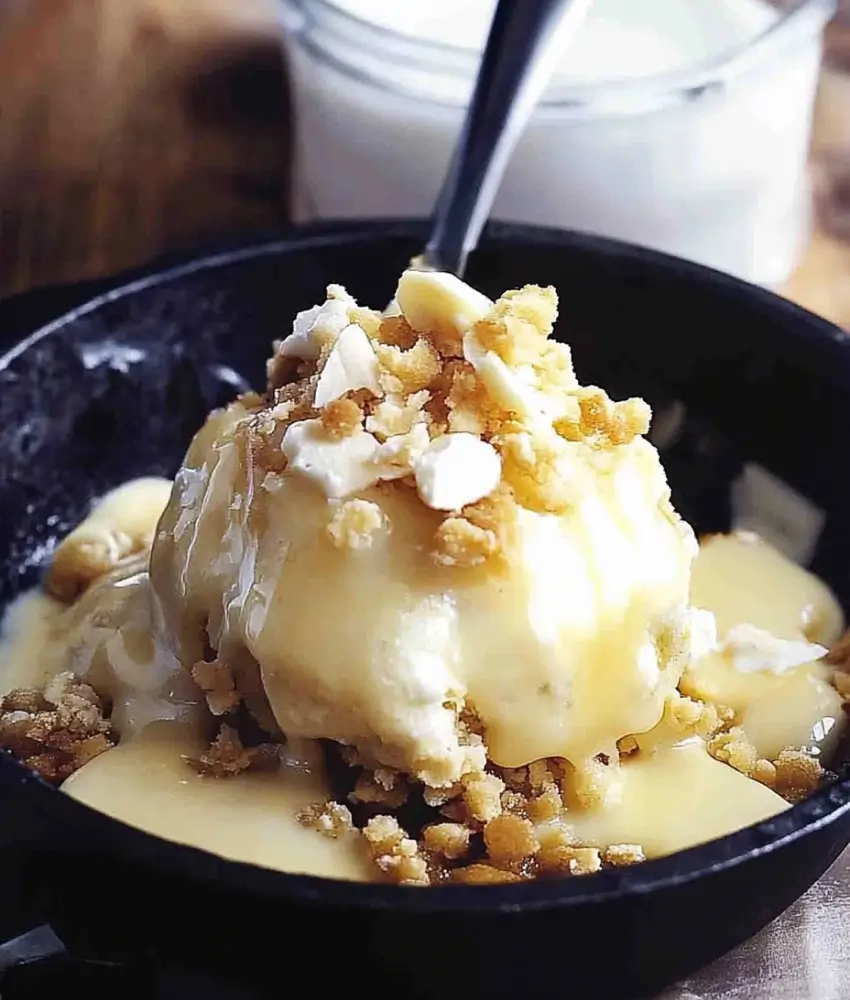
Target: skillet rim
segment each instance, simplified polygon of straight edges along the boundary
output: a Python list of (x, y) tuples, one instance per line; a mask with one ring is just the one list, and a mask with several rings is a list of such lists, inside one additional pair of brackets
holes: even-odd
[[(423, 891), (379, 883), (360, 883), (280, 872), (222, 857), (148, 834), (63, 795), (5, 753), (0, 753), (0, 795), (5, 785), (24, 790), (44, 822), (80, 832), (90, 848), (104, 849), (124, 861), (140, 863), (183, 876), (190, 881), (309, 905), (409, 912), (519, 913), (602, 904), (617, 898), (649, 895), (729, 870), (763, 855), (773, 853), (850, 815), (850, 776), (844, 777), (774, 818), (695, 847), (618, 871), (607, 871), (581, 878), (491, 886), (435, 886)], [(301, 250), (396, 239), (421, 241), (428, 229), (426, 220), (331, 220), (308, 226), (294, 227), (286, 233), (201, 255), (174, 255), (108, 282), (115, 285), (28, 334), (0, 356), (0, 372), (30, 347), (111, 302), (207, 271), (268, 256), (280, 256)], [(836, 325), (767, 290), (709, 268), (642, 247), (584, 233), (508, 223), (490, 223), (481, 243), (494, 249), (515, 243), (566, 247), (623, 262), (636, 262), (666, 280), (684, 279), (714, 286), (728, 297), (746, 301), (797, 326), (799, 338), (828, 351), (840, 351), (850, 361), (850, 337)], [(36, 849), (56, 850), (56, 845), (37, 843)], [(820, 368), (819, 377), (828, 378), (835, 373)], [(850, 843), (850, 823), (844, 836)], [(49, 288), (32, 293), (49, 295)]]

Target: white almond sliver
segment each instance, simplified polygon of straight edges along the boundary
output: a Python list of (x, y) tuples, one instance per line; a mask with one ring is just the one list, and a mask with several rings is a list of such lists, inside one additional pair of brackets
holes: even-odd
[(432, 441), (416, 462), (414, 468), (417, 490), (424, 503), (433, 509), (446, 511), (457, 510), (488, 495), (496, 488), (501, 478), (501, 460), (499, 454), (491, 445), (468, 433), (449, 433)]
[(821, 659), (828, 652), (824, 646), (804, 640), (791, 640), (779, 638), (764, 630), (750, 624), (745, 623), (734, 626), (728, 631), (720, 650), (738, 671), (745, 674), (760, 672), (781, 674), (789, 670)]
[(379, 381), (379, 365), (374, 349), (365, 331), (356, 324), (349, 324), (340, 332), (319, 378), (315, 394), (314, 405), (319, 408), (351, 391), (365, 388), (377, 395), (383, 395)]
[(399, 282), (395, 298), (410, 326), (418, 332), (450, 328), (462, 333), (485, 316), (492, 306), (491, 300), (452, 274), (441, 272), (428, 272), (408, 269), (403, 273)]
[(379, 480), (379, 468), (375, 462), (381, 446), (374, 436), (362, 430), (340, 439), (328, 439), (319, 419), (310, 419), (291, 424), (287, 429), (280, 446), (288, 461), (289, 470), (299, 473), (317, 483), (328, 498), (341, 498), (369, 487)]

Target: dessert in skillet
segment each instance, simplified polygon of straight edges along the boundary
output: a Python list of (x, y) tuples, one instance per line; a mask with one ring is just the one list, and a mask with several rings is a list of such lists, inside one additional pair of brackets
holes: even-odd
[(697, 538), (674, 511), (658, 453), (646, 439), (650, 410), (639, 398), (613, 402), (602, 389), (578, 384), (567, 346), (550, 339), (558, 304), (554, 289), (529, 286), (491, 301), (451, 275), (405, 271), (392, 306), (383, 314), (361, 307), (339, 286), (329, 286), (325, 303), (300, 313), (268, 364), (268, 388), (212, 413), (192, 443), (174, 482), (141, 479), (112, 493), (57, 547), (42, 593), (22, 598), (7, 614), (0, 670), (0, 744), (79, 800), (164, 837), (282, 870), (411, 884), (492, 883), (587, 873), (680, 850), (776, 814), (818, 787), (843, 723), (842, 612), (824, 584), (751, 534)]

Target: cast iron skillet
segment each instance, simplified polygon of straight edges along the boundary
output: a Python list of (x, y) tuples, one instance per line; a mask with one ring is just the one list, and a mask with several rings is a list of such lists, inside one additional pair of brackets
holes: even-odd
[[(74, 953), (135, 964), (178, 961), (275, 994), (305, 989), (326, 996), (341, 988), (403, 989), (406, 996), (544, 996), (557, 988), (564, 996), (608, 998), (646, 996), (733, 947), (780, 913), (820, 875), (850, 840), (850, 779), (845, 779), (778, 818), (693, 850), (628, 870), (573, 880), (501, 887), (416, 889), (343, 883), (274, 873), (152, 838), (67, 799), (0, 754), (0, 803), (7, 867), (17, 866), (16, 884), (34, 920), (48, 920)], [(285, 333), (294, 312), (320, 299), (329, 280), (343, 283), (365, 303), (385, 303), (404, 264), (422, 243), (424, 225), (375, 223), (303, 232), (292, 239), (244, 248), (143, 277), (42, 328), (0, 359), (0, 605), (36, 581), (52, 542), (103, 491), (139, 474), (173, 474), (189, 440), (210, 408), (231, 398), (243, 382), (260, 385), (269, 344)], [(824, 514), (812, 566), (850, 607), (850, 484), (843, 452), (850, 433), (850, 346), (837, 328), (763, 291), (667, 256), (588, 236), (532, 228), (493, 226), (471, 264), (469, 279), (491, 295), (526, 282), (555, 283), (563, 306), (557, 333), (570, 341), (581, 380), (606, 386), (615, 395), (642, 393), (659, 411), (676, 399), (687, 404), (684, 424), (664, 455), (679, 510), (701, 531), (723, 530), (730, 523), (729, 487), (746, 462), (756, 462), (803, 492)]]

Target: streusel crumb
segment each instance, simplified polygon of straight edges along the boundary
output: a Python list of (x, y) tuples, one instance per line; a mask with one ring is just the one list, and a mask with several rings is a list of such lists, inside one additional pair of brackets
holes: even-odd
[(104, 704), (91, 687), (78, 681), (69, 671), (54, 677), (43, 693), (29, 689), (12, 691), (0, 700), (0, 746), (49, 782), (59, 784), (93, 758), (115, 745), (117, 738), (104, 714)]
[(545, 871), (549, 874), (557, 874), (577, 876), (591, 874), (599, 871), (602, 866), (602, 858), (599, 849), (592, 847), (562, 847), (551, 851), (546, 854), (545, 859), (541, 857), (541, 864), (545, 863)]
[(401, 884), (428, 885), (430, 881), (426, 859), (422, 856), (417, 842), (409, 837), (393, 816), (381, 815), (371, 818), (362, 831), (376, 864), (389, 880)]
[(350, 810), (343, 804), (333, 801), (328, 801), (324, 803), (314, 803), (296, 815), (297, 821), (303, 826), (314, 829), (326, 836), (335, 839), (354, 830), (354, 826)]
[(220, 716), (236, 708), (240, 702), (240, 696), (237, 690), (232, 673), (228, 665), (217, 659), (210, 661), (200, 660), (194, 664), (191, 670), (192, 677), (204, 693), (209, 708), (213, 715)]
[(425, 827), (423, 834), (423, 842), (426, 849), (449, 860), (458, 860), (467, 854), (470, 844), (470, 832), (469, 828), (459, 823), (444, 822)]
[(236, 729), (223, 723), (215, 739), (206, 750), (196, 757), (187, 756), (185, 760), (197, 773), (217, 778), (227, 778), (253, 769), (260, 770), (274, 769), (280, 762), (280, 746), (276, 744), (264, 744), (248, 748), (244, 747)]
[(463, 800), (470, 818), (480, 823), (487, 823), (500, 814), (502, 810), (501, 795), (505, 787), (504, 782), (495, 775), (487, 773), (466, 776), (462, 781), (463, 787)]
[(361, 427), (364, 417), (363, 411), (355, 401), (345, 396), (331, 401), (324, 406), (320, 412), (320, 419), (323, 428), (328, 437), (335, 440), (344, 438), (352, 435)]
[(523, 288), (506, 292), (494, 305), (488, 315), (474, 325), (473, 333), (484, 350), (492, 351), (509, 365), (532, 364), (538, 359), (542, 341), (551, 333), (558, 309), (558, 298), (554, 288), (528, 285)]
[(774, 789), (788, 801), (793, 803), (801, 801), (809, 797), (819, 788), (825, 777), (825, 772), (818, 759), (799, 749), (785, 748), (773, 762), (775, 773)]
[(374, 405), (366, 419), (365, 429), (375, 435), (378, 439), (383, 441), (391, 437), (408, 434), (416, 422), (425, 422), (424, 408), (429, 401), (430, 395), (426, 389), (405, 397), (397, 395), (389, 395), (382, 401)]
[(512, 867), (533, 856), (539, 851), (540, 845), (535, 833), (535, 829), (531, 821), (512, 814), (502, 813), (488, 822), (484, 829), (484, 840), (490, 861), (498, 867)]
[(344, 501), (336, 510), (326, 528), (326, 533), (331, 542), (337, 547), (357, 550), (368, 548), (372, 545), (374, 535), (385, 526), (385, 518), (383, 512), (376, 502), (359, 499)]
[(608, 847), (603, 850), (601, 855), (603, 863), (617, 867), (623, 867), (641, 863), (646, 860), (645, 852), (640, 845), (632, 844), (616, 844)]
[(719, 734), (709, 741), (708, 746), (709, 753), (716, 759), (728, 764), (735, 769), (749, 777), (752, 776), (759, 758), (757, 750), (740, 727), (734, 727), (729, 730)]
[(483, 564), (497, 552), (499, 548), (497, 536), (493, 531), (479, 527), (466, 518), (454, 516), (445, 519), (435, 533), (432, 555), (435, 563), (445, 567), (473, 567)]
[(399, 347), (386, 344), (377, 344), (375, 350), (384, 373), (382, 383), (385, 391), (409, 395), (425, 389), (437, 376), (441, 370), (441, 363), (435, 348), (424, 338), (419, 338), (411, 348), (405, 350)]
[(523, 875), (482, 863), (477, 863), (461, 868), (454, 869), (450, 875), (451, 881), (461, 884), (470, 885), (490, 885), (514, 883), (524, 881)]

